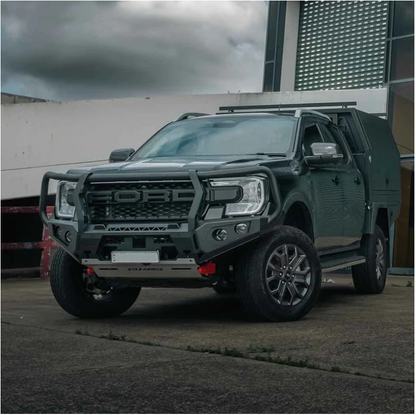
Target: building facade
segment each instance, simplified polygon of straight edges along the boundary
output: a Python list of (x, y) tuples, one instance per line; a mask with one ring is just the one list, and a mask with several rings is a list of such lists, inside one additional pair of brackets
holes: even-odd
[(394, 242), (390, 244), (392, 265), (392, 272), (413, 273), (414, 265), (414, 71), (414, 1), (272, 1), (269, 6), (263, 86), (263, 92), (280, 91), (315, 91), (388, 88), (386, 112), (377, 115), (388, 118), (399, 150), (402, 156), (402, 205), (400, 215), (393, 228)]

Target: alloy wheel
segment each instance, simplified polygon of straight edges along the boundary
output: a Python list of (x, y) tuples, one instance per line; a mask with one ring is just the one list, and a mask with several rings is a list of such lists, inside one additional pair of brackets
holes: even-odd
[(377, 279), (380, 280), (384, 274), (385, 266), (384, 250), (382, 242), (380, 238), (377, 238), (376, 247), (376, 271)]
[(267, 263), (265, 276), (267, 289), (273, 298), (279, 305), (288, 306), (293, 306), (297, 305), (304, 299), (310, 288), (311, 284), (311, 271), (309, 262), (303, 250), (295, 245), (289, 244), (284, 244), (275, 249), (270, 256)]

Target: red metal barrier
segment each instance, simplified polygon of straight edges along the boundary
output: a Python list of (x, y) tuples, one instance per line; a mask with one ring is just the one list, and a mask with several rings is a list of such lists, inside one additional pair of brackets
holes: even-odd
[[(49, 272), (51, 249), (57, 248), (56, 243), (50, 238), (48, 230), (45, 226), (43, 229), (42, 242), (23, 242), (1, 243), (1, 249), (2, 251), (34, 249), (42, 249), (42, 254), (40, 268), (41, 266), (41, 278), (49, 278)], [(1, 207), (1, 213), (39, 213), (39, 207), (29, 207), (23, 206), (21, 207)], [(48, 205), (47, 210), (48, 217), (52, 214), (54, 207)]]

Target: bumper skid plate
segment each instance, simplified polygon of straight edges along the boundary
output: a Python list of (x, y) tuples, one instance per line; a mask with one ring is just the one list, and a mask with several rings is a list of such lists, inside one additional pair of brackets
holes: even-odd
[(198, 267), (194, 259), (185, 258), (171, 261), (161, 261), (157, 263), (140, 263), (136, 262), (124, 263), (115, 263), (111, 261), (101, 261), (94, 259), (83, 259), (82, 264), (93, 269), (97, 276), (105, 278), (129, 278), (138, 279), (142, 278), (163, 279), (169, 278), (190, 279), (195, 279), (201, 281), (205, 281), (208, 279), (199, 274)]

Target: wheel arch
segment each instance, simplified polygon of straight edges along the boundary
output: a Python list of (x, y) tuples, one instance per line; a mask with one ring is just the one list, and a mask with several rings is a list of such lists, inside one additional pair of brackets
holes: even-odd
[(390, 226), (388, 212), (388, 208), (384, 208), (380, 207), (377, 212), (377, 215), (375, 215), (375, 225), (379, 226), (382, 230), (387, 241), (388, 240), (390, 239)]
[(375, 206), (372, 210), (370, 225), (370, 229), (366, 230), (362, 238), (366, 237), (366, 234), (373, 234), (374, 232), (375, 226), (379, 226), (382, 231), (386, 240), (387, 250), (386, 256), (387, 258), (387, 266), (389, 267), (391, 266), (390, 253), (390, 247), (392, 242), (390, 235), (390, 227), (392, 223), (394, 211), (388, 207), (384, 206)]
[(293, 198), (285, 204), (283, 208), (284, 214), (283, 225), (292, 226), (304, 232), (314, 242), (314, 225), (311, 213), (309, 208), (305, 199), (301, 197), (297, 197)]

